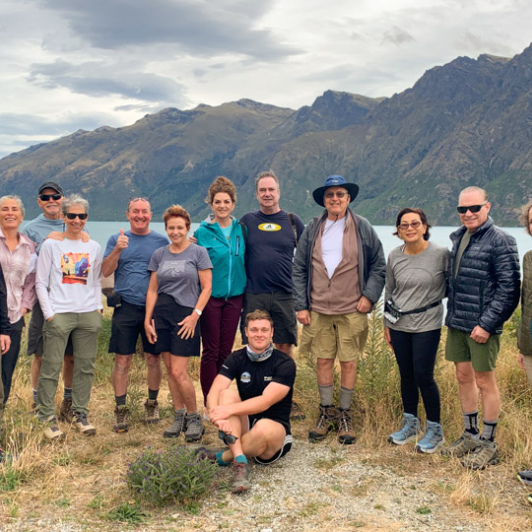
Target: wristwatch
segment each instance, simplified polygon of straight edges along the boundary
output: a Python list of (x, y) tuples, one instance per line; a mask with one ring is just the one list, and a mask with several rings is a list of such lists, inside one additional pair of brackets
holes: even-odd
[(194, 308), (194, 311), (199, 315), (197, 316), (201, 316), (202, 315), (202, 311), (196, 308)]

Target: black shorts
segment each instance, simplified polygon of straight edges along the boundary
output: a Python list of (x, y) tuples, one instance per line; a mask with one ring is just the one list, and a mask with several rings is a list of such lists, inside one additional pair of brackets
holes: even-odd
[(185, 357), (198, 357), (200, 354), (200, 326), (199, 319), (192, 338), (185, 340), (176, 334), (182, 326), (176, 325), (195, 310), (191, 307), (185, 307), (180, 305), (170, 296), (166, 294), (159, 294), (155, 307), (154, 312), (155, 327), (157, 336), (157, 341), (154, 349), (156, 353), (169, 352), (173, 355)]
[(145, 307), (138, 305), (128, 303), (123, 300), (121, 306), (115, 308), (113, 313), (111, 335), (108, 352), (123, 355), (131, 355), (135, 353), (138, 336), (140, 334), (142, 341), (143, 349), (145, 353), (153, 353), (154, 349), (154, 345), (149, 342), (146, 335), (144, 326), (145, 312)]
[[(293, 437), (289, 432), (289, 430), (285, 423), (283, 423), (277, 420), (272, 420), (278, 422), (285, 428), (286, 434), (282, 447), (269, 459), (262, 459), (259, 457), (254, 457), (254, 459), (258, 464), (265, 465), (271, 464), (275, 462), (281, 458), (288, 453), (291, 449), (293, 441)], [(258, 420), (263, 419), (262, 417), (258, 416), (248, 415), (248, 422), (250, 430)]]
[(295, 308), (292, 294), (283, 292), (277, 292), (268, 294), (245, 294), (244, 301), (244, 305), (241, 322), (242, 343), (247, 344), (247, 339), (244, 332), (245, 318), (247, 314), (256, 310), (264, 310), (269, 313), (274, 323), (274, 334), (273, 339), (274, 343), (283, 343), (292, 344), (297, 346), (297, 324)]

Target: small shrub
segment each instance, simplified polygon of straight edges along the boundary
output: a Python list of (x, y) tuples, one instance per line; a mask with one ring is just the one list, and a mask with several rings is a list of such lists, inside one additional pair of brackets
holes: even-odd
[(428, 507), (423, 506), (416, 509), (416, 513), (420, 514), (421, 515), (427, 515), (432, 513), (432, 510)]
[(23, 471), (14, 469), (12, 465), (9, 462), (0, 467), (0, 492), (12, 491), (23, 481), (25, 477), (25, 473)]
[(107, 518), (112, 521), (116, 521), (128, 523), (132, 525), (137, 525), (141, 523), (149, 516), (146, 512), (142, 511), (138, 504), (130, 501), (121, 504), (107, 514)]
[(129, 488), (134, 491), (139, 498), (152, 504), (161, 505), (172, 501), (187, 503), (205, 493), (213, 482), (216, 469), (216, 465), (206, 460), (197, 460), (193, 450), (183, 447), (171, 447), (163, 452), (154, 451), (150, 446), (134, 462), (129, 465), (127, 476), (127, 483)]

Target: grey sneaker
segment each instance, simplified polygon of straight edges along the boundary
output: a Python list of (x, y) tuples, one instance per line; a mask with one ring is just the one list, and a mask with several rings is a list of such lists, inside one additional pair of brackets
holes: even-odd
[(465, 431), (457, 440), (447, 447), (441, 450), (441, 454), (445, 456), (460, 458), (471, 452), (475, 451), (480, 445), (479, 438), (475, 438), (471, 433)]
[(65, 435), (62, 430), (58, 427), (56, 418), (57, 417), (53, 416), (48, 419), (48, 425), (44, 432), (44, 436), (48, 439), (52, 441), (57, 441), (63, 439)]
[(403, 413), (403, 425), (401, 429), (393, 433), (389, 436), (388, 441), (396, 445), (403, 445), (411, 441), (416, 440), (420, 432), (420, 424), (419, 419), (415, 416), (408, 413)]
[(500, 462), (497, 450), (497, 444), (488, 440), (479, 439), (479, 445), (476, 450), (468, 454), (461, 462), (463, 466), (473, 470), (484, 470), (487, 466), (496, 464)]
[(153, 400), (147, 399), (144, 404), (145, 410), (145, 424), (155, 424), (160, 421), (159, 410), (159, 405), (157, 400)]
[(125, 405), (119, 405), (121, 406), (116, 406), (114, 411), (115, 417), (116, 422), (113, 428), (114, 432), (119, 433), (124, 433), (128, 432), (128, 426), (127, 419), (129, 411)]
[(59, 420), (68, 423), (72, 423), (74, 415), (72, 409), (72, 398), (64, 398), (60, 406)]
[(168, 438), (174, 438), (179, 436), (181, 432), (185, 431), (185, 419), (186, 409), (181, 411), (174, 411), (174, 420), (172, 424), (168, 429), (163, 432), (163, 437)]
[(248, 463), (232, 462), (231, 467), (233, 474), (233, 480), (231, 484), (231, 491), (236, 494), (241, 493), (250, 489), (251, 485), (249, 481), (249, 469), (250, 467)]
[(74, 413), (73, 421), (74, 427), (82, 434), (87, 436), (96, 435), (96, 428), (89, 422), (87, 418), (87, 414), (79, 412)]
[(201, 416), (197, 413), (191, 415), (187, 414), (186, 421), (185, 442), (195, 442), (200, 441), (204, 433), (203, 422)]
[(443, 446), (445, 441), (443, 435), (443, 430), (441, 424), (427, 420), (427, 425), (426, 432), (424, 436), (417, 444), (415, 448), (417, 452), (427, 453), (429, 454), (433, 453), (438, 449)]

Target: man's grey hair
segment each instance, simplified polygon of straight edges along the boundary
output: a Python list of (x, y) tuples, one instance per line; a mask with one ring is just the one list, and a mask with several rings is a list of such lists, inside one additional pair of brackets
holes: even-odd
[(23, 203), (21, 199), (18, 195), (5, 195), (1, 197), (0, 198), (0, 206), (7, 200), (15, 200), (18, 204), (20, 210), (23, 218), (25, 214), (25, 209)]
[(70, 194), (72, 195), (66, 196), (62, 204), (62, 211), (63, 215), (66, 215), (70, 207), (74, 205), (78, 205), (82, 207), (85, 211), (85, 213), (89, 214), (89, 202), (80, 195), (78, 194)]
[(278, 177), (275, 175), (274, 171), (270, 169), (270, 170), (260, 172), (257, 177), (255, 181), (256, 189), (258, 192), (258, 187), (259, 181), (263, 178), (269, 177), (273, 178), (277, 185), (280, 190), (280, 185)]
[(469, 186), (471, 187), (467, 187), (460, 192), (459, 197), (464, 193), (479, 192), (483, 195), (485, 203), (486, 202), (488, 201), (488, 194), (485, 190), (480, 187), (476, 186)]

